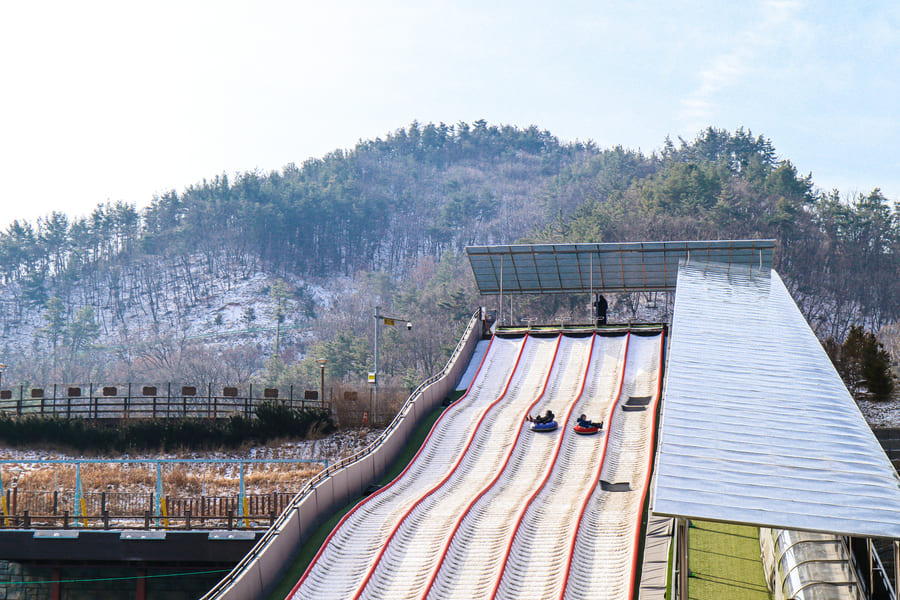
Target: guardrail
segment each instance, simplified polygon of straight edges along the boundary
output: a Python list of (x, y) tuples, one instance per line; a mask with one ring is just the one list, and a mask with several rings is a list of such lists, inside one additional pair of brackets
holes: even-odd
[(442, 370), (418, 386), (383, 433), (363, 450), (328, 467), (308, 481), (289, 506), (249, 552), (202, 600), (261, 597), (279, 581), (299, 545), (312, 534), (325, 518), (351, 499), (362, 494), (367, 486), (384, 474), (400, 452), (417, 424), (447, 396), (461, 376), (482, 333), (481, 310), (475, 312), (454, 351)]
[(175, 497), (167, 495), (160, 499), (165, 511), (159, 515), (154, 509), (158, 499), (154, 493), (85, 493), (79, 500), (73, 491), (20, 491), (13, 489), (7, 491), (5, 501), (9, 509), (0, 516), (0, 529), (151, 529), (226, 529), (261, 530), (271, 526), (279, 513), (287, 507), (295, 494), (288, 492), (224, 496)]
[(21, 384), (15, 388), (0, 389), (0, 411), (18, 416), (37, 416), (67, 418), (110, 419), (149, 418), (203, 418), (222, 419), (238, 413), (250, 419), (259, 405), (266, 402), (277, 402), (299, 410), (324, 408), (328, 405), (320, 399), (318, 391), (296, 389), (293, 385), (286, 389), (245, 386), (226, 386), (213, 388), (212, 383), (201, 386), (175, 385), (171, 383), (146, 385), (133, 383), (109, 385), (89, 384), (82, 385), (56, 384), (44, 387), (27, 387)]

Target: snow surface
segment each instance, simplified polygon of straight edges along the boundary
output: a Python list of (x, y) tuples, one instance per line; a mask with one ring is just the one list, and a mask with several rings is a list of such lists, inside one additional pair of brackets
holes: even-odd
[(900, 428), (900, 398), (896, 394), (890, 400), (884, 401), (878, 401), (862, 399), (857, 401), (858, 406), (867, 422), (872, 429)]

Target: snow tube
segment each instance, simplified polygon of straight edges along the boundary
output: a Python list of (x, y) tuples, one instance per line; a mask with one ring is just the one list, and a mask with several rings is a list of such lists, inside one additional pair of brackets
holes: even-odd
[(558, 428), (558, 422), (554, 420), (546, 423), (531, 423), (531, 429), (534, 431), (543, 432), (547, 432), (555, 430)]
[(576, 424), (572, 429), (577, 433), (583, 435), (589, 435), (594, 434), (598, 432), (600, 428), (595, 425), (587, 427), (584, 427), (580, 425)]

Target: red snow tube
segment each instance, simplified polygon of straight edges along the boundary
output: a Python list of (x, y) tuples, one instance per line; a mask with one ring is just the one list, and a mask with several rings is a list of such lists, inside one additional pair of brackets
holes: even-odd
[(576, 433), (583, 435), (588, 435), (595, 434), (599, 431), (600, 427), (594, 425), (586, 427), (576, 424), (573, 428)]

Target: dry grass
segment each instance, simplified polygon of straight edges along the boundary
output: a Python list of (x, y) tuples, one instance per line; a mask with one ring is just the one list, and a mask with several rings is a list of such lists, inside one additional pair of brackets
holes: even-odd
[[(239, 491), (240, 477), (239, 467), (234, 464), (163, 464), (161, 470), (164, 490), (172, 496), (207, 495), (214, 496), (235, 494)], [(125, 464), (83, 464), (81, 468), (82, 489), (85, 493), (108, 491), (140, 493), (155, 491), (156, 483), (156, 464), (129, 465)], [(296, 492), (311, 477), (321, 470), (321, 464), (252, 464), (245, 467), (245, 487), (254, 494), (277, 492)], [(76, 469), (74, 465), (56, 465), (30, 469), (24, 464), (22, 469), (4, 469), (4, 484), (7, 488), (14, 480), (20, 491), (45, 491), (75, 489)]]
[[(371, 429), (346, 430), (320, 440), (294, 441), (227, 452), (186, 452), (175, 454), (140, 456), (115, 456), (149, 461), (137, 464), (117, 463), (81, 464), (82, 492), (87, 493), (111, 492), (139, 494), (156, 492), (157, 474), (156, 459), (264, 460), (326, 458), (332, 463), (353, 454), (370, 443), (379, 431)], [(75, 490), (76, 468), (74, 464), (38, 464), (38, 461), (54, 459), (75, 460), (83, 458), (52, 451), (39, 452), (0, 448), (0, 459), (16, 460), (14, 464), (0, 464), (0, 477), (4, 491), (9, 489), (14, 481), (19, 490), (26, 492), (70, 492)], [(165, 493), (173, 497), (212, 496), (236, 496), (240, 486), (240, 466), (235, 462), (225, 463), (161, 463), (161, 474)], [(268, 494), (274, 492), (295, 493), (313, 476), (323, 468), (323, 463), (262, 463), (245, 465), (244, 480), (247, 494)]]
[[(228, 465), (215, 464), (211, 465), (167, 465), (162, 474), (165, 488), (172, 490), (182, 490), (186, 494), (223, 495), (236, 493), (239, 489), (240, 479), (239, 467), (233, 464)], [(252, 464), (245, 467), (244, 479), (246, 488), (256, 494), (276, 492), (296, 492), (307, 480), (321, 470), (321, 465), (312, 466), (304, 464)]]
[[(225, 463), (162, 463), (160, 469), (164, 489), (167, 494), (180, 497), (198, 495), (216, 496), (237, 495), (240, 485), (240, 466), (235, 462)], [(17, 463), (0, 465), (0, 477), (3, 489), (9, 489), (14, 483), (20, 491), (58, 491), (75, 490), (76, 468), (74, 464), (42, 465), (27, 460), (58, 459), (75, 460), (75, 457), (53, 454), (41, 456), (22, 456), (14, 451), (0, 452), (0, 457), (23, 460)], [(156, 491), (157, 467), (153, 457), (146, 457), (147, 463), (132, 464), (122, 463), (81, 464), (80, 472), (83, 492), (108, 492), (147, 493)], [(244, 482), (248, 493), (297, 492), (307, 480), (324, 468), (321, 463), (259, 463), (245, 465)], [(305, 451), (292, 444), (285, 444), (281, 446), (250, 449), (237, 453), (186, 453), (176, 456), (171, 455), (159, 456), (160, 459), (207, 459), (223, 460), (258, 459), (296, 459), (308, 457)], [(346, 435), (341, 443), (330, 444), (337, 456), (329, 456), (329, 460), (334, 461), (357, 450), (365, 437), (361, 435)]]
[[(106, 491), (110, 488), (137, 488), (155, 485), (155, 474), (152, 465), (99, 464), (84, 464), (81, 468), (82, 485), (85, 491)], [(4, 475), (12, 475), (20, 490), (31, 491), (62, 489), (74, 489), (76, 481), (76, 467), (72, 465), (56, 465), (40, 467), (25, 464), (20, 471), (13, 468), (6, 468)], [(99, 482), (93, 486), (88, 482)], [(4, 481), (8, 486), (12, 481)]]

